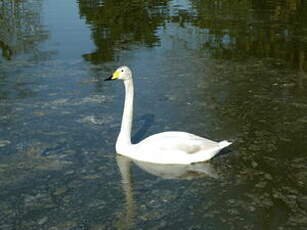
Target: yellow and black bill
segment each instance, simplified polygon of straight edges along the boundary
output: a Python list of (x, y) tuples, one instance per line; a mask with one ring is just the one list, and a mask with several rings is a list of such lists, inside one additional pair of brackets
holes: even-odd
[(111, 76), (104, 80), (106, 81), (113, 80), (117, 80), (119, 77), (120, 72), (119, 71), (115, 71)]

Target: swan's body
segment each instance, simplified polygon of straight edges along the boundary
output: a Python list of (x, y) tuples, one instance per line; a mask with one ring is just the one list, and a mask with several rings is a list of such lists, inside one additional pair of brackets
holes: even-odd
[(185, 132), (175, 132), (173, 131), (160, 133), (150, 136), (136, 144), (131, 144), (131, 134), (133, 114), (133, 96), (134, 94), (132, 72), (128, 67), (124, 66), (118, 68), (108, 80), (114, 80), (118, 79), (123, 80), (125, 87), (125, 102), (121, 129), (116, 144), (116, 151), (117, 153), (139, 161), (162, 164), (189, 164), (208, 160), (215, 156), (220, 150), (231, 144), (229, 141), (216, 142)]
[(128, 148), (124, 146), (121, 149), (120, 143), (116, 151), (121, 154), (132, 158), (139, 161), (143, 161), (148, 162), (162, 164), (188, 164), (197, 162), (206, 161), (210, 159), (218, 153), (221, 149), (230, 144), (229, 142), (224, 142), (218, 143), (189, 133), (181, 132), (173, 132), (165, 132), (156, 134), (148, 137), (142, 141), (137, 144), (132, 145)]

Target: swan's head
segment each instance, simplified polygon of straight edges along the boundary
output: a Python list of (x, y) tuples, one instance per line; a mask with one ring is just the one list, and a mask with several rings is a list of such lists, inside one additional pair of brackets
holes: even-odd
[(118, 68), (117, 69), (109, 78), (105, 79), (106, 80), (128, 80), (132, 79), (132, 72), (129, 67), (125, 66), (122, 66)]

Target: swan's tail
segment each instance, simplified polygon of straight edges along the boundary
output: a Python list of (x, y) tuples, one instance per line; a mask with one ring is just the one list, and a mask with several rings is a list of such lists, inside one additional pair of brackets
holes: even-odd
[(224, 148), (232, 144), (232, 143), (225, 140), (220, 142), (219, 142), (217, 146), (213, 148), (209, 149), (206, 150), (196, 154), (193, 154), (190, 159), (190, 163), (193, 163), (207, 161), (214, 157), (216, 155)]
[(222, 141), (218, 143), (220, 148), (221, 148), (221, 149), (226, 147), (232, 144), (233, 143), (226, 140), (225, 140), (223, 141)]

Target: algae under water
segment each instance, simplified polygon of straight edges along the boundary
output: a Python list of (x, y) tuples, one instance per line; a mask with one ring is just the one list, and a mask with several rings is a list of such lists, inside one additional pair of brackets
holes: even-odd
[[(151, 1), (80, 0), (76, 1), (44, 0), (12, 1), (0, 1), (0, 208), (0, 230), (19, 229), (204, 229), (306, 229), (307, 225), (307, 74), (307, 32), (305, 24), (307, 17), (307, 5), (302, 1), (219, 1), (171, 0)], [(229, 151), (216, 157), (206, 166), (209, 173), (207, 177), (190, 169), (157, 167), (131, 162), (127, 159), (116, 156), (114, 147), (120, 124), (124, 91), (120, 84), (106, 84), (102, 81), (113, 69), (124, 64), (130, 66), (135, 74), (135, 111), (133, 140), (137, 141), (156, 132), (180, 129), (216, 140), (227, 139), (235, 141)]]

